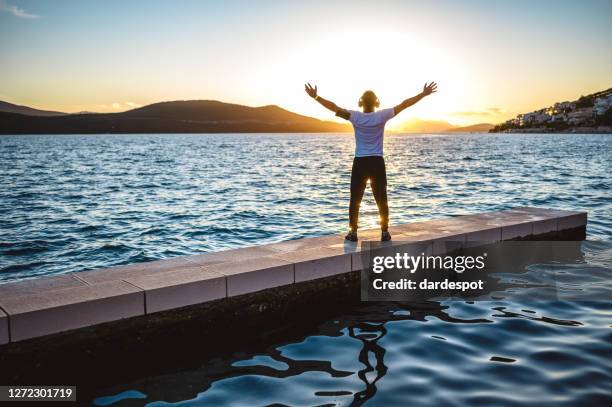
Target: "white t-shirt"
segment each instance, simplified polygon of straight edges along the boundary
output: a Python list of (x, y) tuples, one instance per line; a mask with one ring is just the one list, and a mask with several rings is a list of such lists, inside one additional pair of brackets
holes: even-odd
[(395, 116), (394, 108), (389, 108), (374, 112), (366, 113), (358, 111), (348, 110), (350, 114), (349, 120), (352, 124), (354, 128), (356, 145), (355, 152), (355, 157), (376, 156), (383, 156), (383, 146), (384, 128), (387, 121)]

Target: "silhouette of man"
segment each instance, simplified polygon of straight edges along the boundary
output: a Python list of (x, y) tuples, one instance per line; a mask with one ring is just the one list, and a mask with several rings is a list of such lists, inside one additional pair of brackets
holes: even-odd
[(370, 90), (365, 91), (359, 100), (358, 106), (364, 111), (347, 110), (339, 107), (334, 103), (319, 96), (317, 86), (305, 85), (305, 89), (308, 94), (326, 108), (332, 111), (338, 116), (351, 122), (354, 129), (356, 149), (352, 168), (349, 212), (349, 231), (345, 239), (351, 241), (357, 241), (359, 207), (369, 179), (379, 212), (381, 231), (381, 241), (388, 241), (392, 239), (388, 230), (389, 214), (386, 189), (387, 185), (386, 170), (383, 155), (383, 149), (384, 127), (387, 121), (408, 107), (413, 105), (425, 97), (437, 91), (437, 86), (435, 82), (425, 84), (421, 93), (406, 100), (394, 107), (375, 111), (381, 103), (374, 92)]

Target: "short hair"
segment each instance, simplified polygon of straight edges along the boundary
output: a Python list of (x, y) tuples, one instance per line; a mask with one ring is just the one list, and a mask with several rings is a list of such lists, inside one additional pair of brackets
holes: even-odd
[(380, 103), (378, 98), (375, 93), (371, 90), (365, 90), (359, 100), (359, 105), (360, 107), (364, 105), (365, 104), (372, 105), (376, 107), (378, 107)]

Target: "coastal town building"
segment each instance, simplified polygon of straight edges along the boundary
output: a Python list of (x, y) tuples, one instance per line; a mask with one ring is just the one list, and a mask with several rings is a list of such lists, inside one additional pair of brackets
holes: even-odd
[(506, 131), (510, 131), (535, 129), (547, 131), (561, 131), (566, 130), (571, 127), (588, 127), (597, 128), (603, 130), (609, 129), (612, 125), (611, 121), (612, 111), (612, 88), (603, 91), (582, 97), (575, 101), (570, 101), (558, 102), (551, 106), (531, 112), (520, 114), (493, 128), (491, 132)]
[(595, 114), (600, 116), (605, 114), (612, 106), (612, 92), (611, 94), (597, 98), (594, 102), (594, 106)]

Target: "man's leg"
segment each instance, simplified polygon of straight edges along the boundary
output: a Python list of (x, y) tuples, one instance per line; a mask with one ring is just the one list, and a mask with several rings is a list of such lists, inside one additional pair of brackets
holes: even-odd
[(366, 164), (365, 160), (356, 157), (353, 162), (351, 177), (350, 202), (349, 207), (349, 225), (352, 231), (356, 232), (358, 228), (358, 221), (360, 204), (367, 184), (367, 177)]
[(389, 213), (387, 197), (387, 184), (386, 171), (384, 159), (380, 156), (380, 160), (373, 161), (372, 168), (371, 187), (378, 207), (380, 219), (381, 229), (383, 232), (388, 230), (389, 217)]

